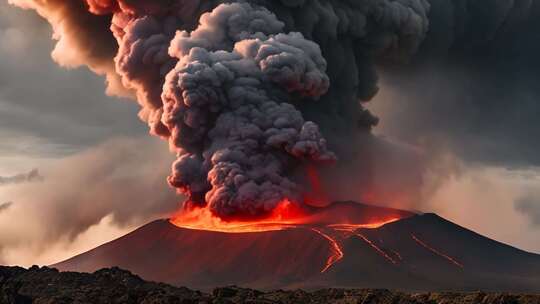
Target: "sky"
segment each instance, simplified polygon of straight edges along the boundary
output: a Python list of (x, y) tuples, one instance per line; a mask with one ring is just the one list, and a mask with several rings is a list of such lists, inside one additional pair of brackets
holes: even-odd
[[(105, 95), (105, 80), (86, 69), (62, 69), (50, 58), (53, 45), (51, 27), (32, 12), (13, 8), (2, 1), (0, 8), (0, 177), (7, 178), (27, 174), (36, 168), (42, 177), (42, 181), (29, 179), (14, 183), (0, 183), (0, 263), (25, 265), (53, 263), (117, 237), (145, 222), (165, 216), (176, 208), (179, 200), (164, 181), (170, 167), (171, 157), (165, 144), (147, 135), (146, 125), (137, 118), (138, 106), (134, 102)], [(136, 210), (130, 214), (125, 209)]]
[[(147, 126), (137, 118), (138, 105), (130, 100), (106, 95), (104, 79), (85, 68), (62, 69), (50, 56), (54, 45), (50, 26), (32, 12), (10, 7), (3, 1), (0, 5), (0, 182), (0, 210), (0, 263), (25, 265), (54, 263), (113, 239), (153, 219), (165, 217), (176, 209), (181, 199), (165, 182), (174, 158), (168, 151), (166, 143), (148, 135)], [(534, 90), (528, 90), (533, 84), (523, 80), (505, 91), (504, 98), (497, 99), (501, 94), (495, 91), (486, 96), (481, 84), (475, 77), (485, 79), (484, 75), (478, 75), (467, 70), (449, 69), (445, 66), (417, 71), (406, 82), (401, 74), (410, 75), (408, 70), (395, 71), (388, 67), (381, 69), (379, 94), (367, 106), (381, 120), (373, 132), (379, 136), (417, 146), (429, 153), (443, 149), (436, 161), (444, 173), (433, 172), (434, 178), (428, 178), (422, 202), (417, 208), (425, 212), (435, 212), (456, 223), (499, 241), (530, 251), (540, 253), (540, 172), (535, 139), (538, 96)], [(429, 101), (441, 99), (440, 92), (445, 92), (443, 98), (460, 100), (455, 107), (435, 107)], [(480, 85), (471, 90), (463, 73)], [(486, 99), (493, 100), (493, 106), (484, 109), (482, 102)], [(477, 112), (488, 112), (485, 119), (476, 119)], [(29, 173), (38, 169), (39, 179)], [(462, 109), (472, 109), (467, 116), (463, 114)], [(418, 90), (418, 83), (422, 84), (428, 89)]]

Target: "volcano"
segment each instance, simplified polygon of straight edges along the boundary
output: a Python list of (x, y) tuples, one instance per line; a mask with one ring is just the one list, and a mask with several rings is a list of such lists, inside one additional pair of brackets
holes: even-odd
[(107, 267), (116, 266), (132, 271), (145, 279), (206, 290), (219, 286), (232, 285), (263, 289), (292, 288), (312, 289), (330, 287), (357, 288), (385, 288), (405, 290), (484, 290), (526, 292), (538, 292), (540, 288), (540, 255), (529, 253), (484, 237), (433, 214), (419, 214), (401, 210), (377, 207), (350, 202), (339, 202), (313, 212), (330, 222), (323, 221), (278, 225), (268, 222), (260, 224), (250, 230), (243, 226), (236, 226), (230, 230), (204, 229), (187, 225), (183, 227), (173, 220), (156, 220), (124, 236), (53, 266), (61, 270), (91, 272)]

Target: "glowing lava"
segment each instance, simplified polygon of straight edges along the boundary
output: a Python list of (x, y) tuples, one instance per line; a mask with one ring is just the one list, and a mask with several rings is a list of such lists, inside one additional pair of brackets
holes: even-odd
[(437, 255), (447, 260), (453, 264), (460, 268), (464, 268), (464, 265), (459, 262), (453, 258), (435, 249), (419, 239), (413, 234), (411, 234), (412, 239), (423, 247)]
[(392, 258), (384, 251), (380, 248), (374, 243), (370, 240), (364, 235), (360, 233), (358, 233), (355, 235), (359, 237), (363, 240), (379, 254), (391, 263), (395, 265), (397, 265), (397, 262)]
[(271, 214), (263, 218), (251, 220), (243, 220), (243, 219), (227, 221), (213, 215), (209, 208), (194, 208), (188, 211), (184, 210), (171, 218), (170, 222), (175, 225), (182, 228), (197, 230), (202, 230), (227, 233), (252, 233), (270, 231), (277, 231), (296, 227), (303, 224), (303, 219), (306, 219), (305, 211), (300, 208), (286, 199), (273, 210)]
[(323, 237), (328, 240), (330, 244), (333, 251), (333, 254), (329, 256), (325, 266), (321, 271), (321, 274), (325, 272), (337, 262), (343, 258), (344, 254), (342, 249), (337, 240), (333, 238), (327, 234), (318, 229), (314, 228), (311, 229)]
[(334, 224), (328, 225), (328, 227), (336, 230), (341, 231), (353, 232), (357, 230), (362, 228), (369, 229), (376, 229), (388, 224), (395, 222), (400, 220), (401, 218), (396, 217), (394, 218), (390, 218), (390, 219), (372, 222), (361, 224)]
[(374, 229), (379, 228), (387, 224), (395, 222), (403, 218), (403, 216), (393, 215), (387, 218), (377, 218), (373, 220), (364, 219), (357, 223), (352, 223), (354, 219), (346, 219), (335, 217), (335, 213), (339, 214), (340, 212), (330, 208), (322, 207), (311, 208), (307, 207), (303, 208), (285, 199), (266, 217), (250, 219), (225, 220), (213, 215), (208, 207), (201, 208), (195, 207), (189, 210), (182, 210), (171, 218), (170, 222), (179, 227), (189, 229), (229, 233), (251, 233), (269, 231), (276, 231), (293, 228), (301, 227), (310, 228), (325, 227), (334, 230), (352, 232), (361, 228)]
[(312, 207), (296, 204), (285, 199), (267, 217), (245, 219), (225, 220), (215, 216), (208, 207), (202, 208), (192, 208), (188, 210), (183, 210), (172, 218), (170, 222), (179, 227), (187, 229), (227, 233), (255, 233), (285, 230), (295, 228), (309, 229), (324, 238), (329, 243), (330, 253), (321, 273), (325, 272), (344, 257), (342, 246), (343, 241), (357, 235), (365, 241), (380, 254), (393, 264), (397, 264), (396, 260), (391, 257), (363, 235), (356, 232), (360, 229), (375, 229), (397, 221), (408, 215), (396, 213), (384, 214), (370, 214), (362, 212), (358, 213), (358, 209), (350, 209), (354, 205), (346, 204), (323, 207)]

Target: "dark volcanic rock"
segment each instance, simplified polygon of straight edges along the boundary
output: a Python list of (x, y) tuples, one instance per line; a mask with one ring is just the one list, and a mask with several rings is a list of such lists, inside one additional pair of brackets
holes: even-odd
[(103, 269), (92, 273), (59, 272), (57, 269), (45, 267), (41, 268), (34, 266), (27, 270), (17, 267), (0, 267), (0, 303), (29, 303), (42, 304), (81, 303), (199, 303), (208, 299), (202, 293), (183, 288), (178, 288), (159, 283), (147, 282), (127, 271), (116, 268)]
[(45, 304), (81, 303), (133, 303), (148, 304), (171, 303), (185, 304), (192, 303), (207, 304), (214, 303), (218, 304), (261, 303), (275, 304), (279, 303), (346, 304), (350, 303), (379, 304), (413, 304), (418, 303), (443, 304), (502, 304), (507, 303), (540, 304), (540, 295), (529, 295), (482, 293), (432, 293), (410, 294), (385, 290), (359, 289), (327, 289), (311, 292), (299, 290), (262, 292), (251, 289), (232, 287), (217, 288), (210, 294), (172, 286), (165, 284), (145, 281), (127, 271), (117, 268), (102, 269), (93, 273), (60, 272), (53, 268), (40, 268), (35, 266), (27, 270), (19, 267), (0, 267), (0, 304), (22, 303)]

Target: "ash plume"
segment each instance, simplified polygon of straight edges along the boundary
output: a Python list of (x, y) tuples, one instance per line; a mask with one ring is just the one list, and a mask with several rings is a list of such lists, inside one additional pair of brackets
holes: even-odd
[[(424, 61), (451, 57), (455, 60), (466, 62), (467, 55), (492, 48), (497, 37), (518, 32), (522, 25), (520, 16), (534, 15), (538, 5), (530, 1), (504, 1), (376, 0), (357, 1), (307, 0), (192, 1), (188, 0), (149, 1), (143, 0), (97, 0), (75, 1), (11, 0), (14, 4), (36, 10), (52, 24), (59, 42), (52, 56), (62, 64), (70, 66), (83, 65), (108, 76), (111, 93), (130, 92), (141, 106), (140, 118), (148, 123), (151, 133), (167, 140), (177, 159), (168, 178), (169, 184), (188, 195), (191, 204), (209, 207), (215, 214), (223, 218), (266, 215), (285, 198), (301, 203), (306, 184), (300, 174), (308, 165), (332, 172), (336, 184), (351, 172), (343, 173), (352, 162), (360, 184), (369, 180), (376, 170), (374, 162), (385, 162), (377, 155), (394, 155), (392, 145), (370, 134), (371, 129), (379, 120), (363, 106), (378, 93), (378, 70), (402, 66), (418, 66)], [(403, 161), (420, 157), (407, 155)]]
[[(295, 172), (306, 166), (330, 163), (337, 159), (320, 131), (331, 133), (336, 139), (329, 142), (339, 152), (347, 149), (337, 147), (344, 134), (357, 133), (358, 127), (367, 133), (377, 120), (358, 103), (358, 99), (367, 100), (377, 92), (373, 57), (380, 56), (400, 60), (415, 52), (427, 31), (429, 4), (425, 1), (389, 1), (357, 3), (353, 2), (316, 1), (309, 3), (302, 1), (233, 1), (225, 4), (220, 1), (170, 1), (158, 4), (150, 1), (19, 1), (14, 4), (35, 9), (51, 22), (59, 40), (53, 56), (61, 63), (75, 65), (83, 63), (98, 72), (109, 74), (111, 61), (124, 88), (133, 92), (142, 108), (139, 116), (149, 124), (151, 132), (168, 140), (171, 148), (179, 156), (167, 181), (181, 192), (187, 194), (192, 205), (207, 205), (219, 217), (264, 216), (285, 199), (301, 203), (303, 190), (302, 181)], [(73, 57), (66, 63), (61, 57), (61, 47), (73, 44)], [(100, 45), (86, 48), (91, 36), (92, 45)]]

